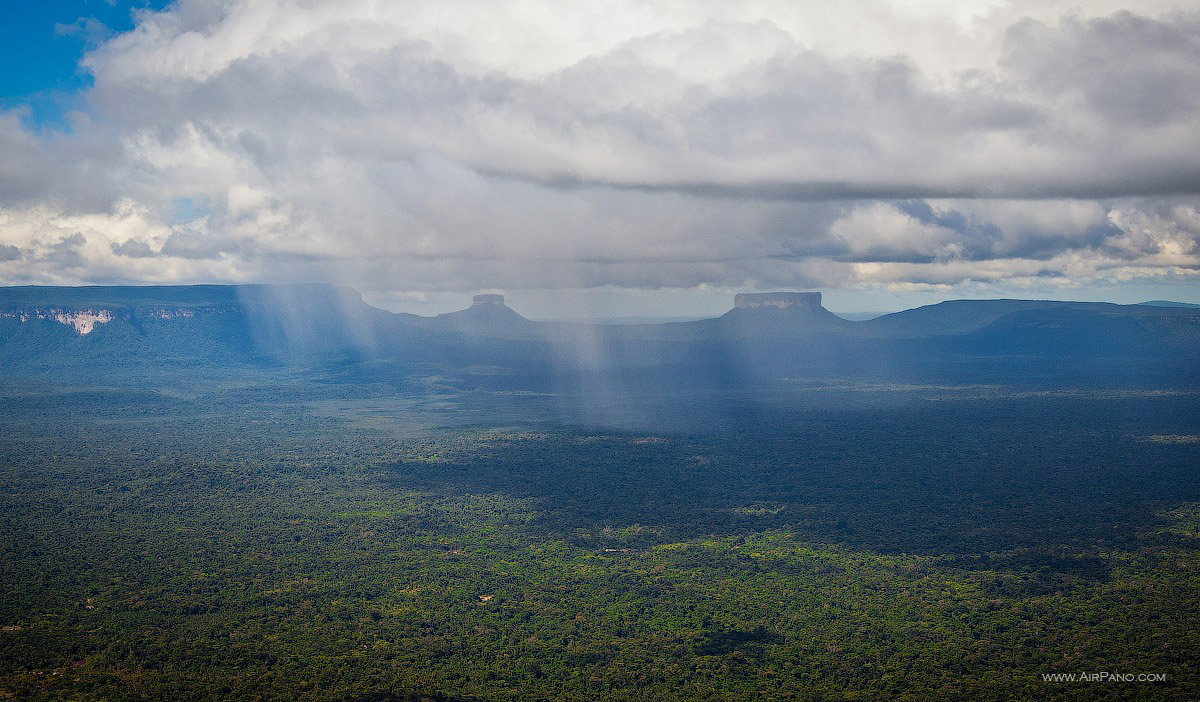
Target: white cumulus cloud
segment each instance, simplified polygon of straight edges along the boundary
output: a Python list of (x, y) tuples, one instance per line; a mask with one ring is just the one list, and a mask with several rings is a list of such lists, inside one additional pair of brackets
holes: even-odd
[(142, 12), (131, 32), (100, 39), (82, 63), (95, 79), (70, 133), (26, 130), (18, 110), (0, 115), (0, 274), (5, 282), (228, 281), (334, 277), (403, 301), (452, 290), (546, 288), (679, 289), (758, 287), (946, 286), (1057, 281), (1065, 287), (1124, 277), (1191, 279), (1197, 269), (1197, 198), (1200, 176), (1200, 6), (1189, 2), (978, 2), (854, 0), (845, 3), (640, 1), (587, 6), (546, 1), (389, 3), (370, 0), (179, 0), (161, 12)]

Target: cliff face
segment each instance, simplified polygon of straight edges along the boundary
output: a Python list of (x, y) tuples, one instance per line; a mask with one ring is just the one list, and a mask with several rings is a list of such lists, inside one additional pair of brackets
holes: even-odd
[(735, 296), (735, 309), (771, 308), (783, 309), (799, 309), (813, 311), (822, 309), (820, 292), (772, 292), (770, 293), (740, 293)]
[(721, 317), (722, 335), (734, 337), (787, 338), (843, 337), (853, 329), (853, 324), (835, 315), (824, 308), (821, 303), (822, 295), (817, 292), (771, 292), (767, 293), (743, 293), (735, 295), (734, 308)]
[(235, 310), (230, 306), (213, 306), (202, 307), (176, 307), (160, 306), (145, 308), (103, 307), (96, 306), (78, 307), (29, 307), (25, 306), (0, 309), (0, 319), (11, 319), (23, 324), (38, 320), (47, 320), (73, 327), (80, 336), (87, 335), (94, 331), (98, 325), (107, 324), (117, 319), (132, 320), (166, 320), (195, 317), (199, 313), (227, 313)]
[(332, 286), (290, 286), (82, 287), (70, 288), (24, 287), (0, 288), (0, 366), (44, 367), (48, 364), (129, 368), (139, 364), (184, 363), (215, 365), (371, 356), (391, 346), (413, 353), (418, 345), (402, 328), (405, 321), (363, 303), (357, 293)]
[(96, 325), (111, 322), (115, 317), (113, 310), (93, 308), (75, 310), (56, 308), (15, 309), (0, 310), (0, 318), (15, 319), (22, 323), (26, 323), (32, 320), (50, 320), (73, 327), (81, 335), (86, 335), (93, 331)]

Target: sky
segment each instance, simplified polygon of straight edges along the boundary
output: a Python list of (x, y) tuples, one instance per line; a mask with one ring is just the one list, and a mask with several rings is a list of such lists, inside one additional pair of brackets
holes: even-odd
[(328, 281), (351, 285), (385, 308), (428, 314), (457, 309), (476, 292), (504, 292), (513, 307), (532, 317), (690, 316), (721, 312), (738, 291), (821, 290), (831, 310), (888, 311), (957, 298), (1010, 297), (1137, 302), (1156, 298), (1200, 302), (1200, 0), (979, 1), (855, 0), (833, 3), (618, 0), (610, 3), (438, 0), (178, 0), (174, 2), (79, 0), (0, 5), (0, 284), (141, 284)]
[(86, 108), (82, 96), (91, 83), (88, 71), (77, 70), (84, 51), (120, 32), (130, 31), (134, 26), (132, 9), (163, 9), (166, 0), (142, 0), (134, 3), (99, 0), (20, 2), (9, 0), (0, 4), (4, 19), (0, 54), (0, 109), (26, 108), (25, 122), (32, 130), (49, 124), (60, 129), (69, 127), (64, 115), (69, 111)]

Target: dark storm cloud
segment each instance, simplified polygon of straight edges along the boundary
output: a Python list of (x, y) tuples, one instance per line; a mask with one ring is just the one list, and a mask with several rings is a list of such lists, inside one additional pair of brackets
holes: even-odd
[(155, 251), (145, 242), (137, 240), (129, 240), (119, 244), (114, 242), (111, 246), (112, 251), (119, 256), (134, 258), (148, 258), (156, 255)]
[(1194, 125), (1195, 114), (1200, 105), (1200, 13), (1177, 13), (1157, 20), (1122, 11), (1108, 17), (1085, 20), (1067, 18), (1056, 28), (1027, 18), (1008, 30), (1002, 64), (1025, 85), (1055, 99), (1064, 99), (1117, 127), (1159, 127), (1171, 124)]
[(51, 245), (47, 254), (42, 257), (43, 262), (51, 264), (61, 269), (81, 268), (88, 263), (81, 250), (86, 243), (86, 239), (82, 233), (76, 232), (70, 236), (62, 239)]
[[(708, 197), (801, 200), (943, 197), (1098, 198), (1195, 192), (1200, 185), (1200, 135), (1175, 133), (1170, 126), (1193, 121), (1200, 87), (1199, 22), (1189, 14), (1159, 20), (1124, 14), (1088, 21), (1068, 20), (1054, 28), (1027, 19), (1008, 31), (1000, 71), (974, 71), (936, 82), (906, 58), (827, 57), (793, 43), (768, 60), (750, 64), (717, 85), (696, 83), (627, 51), (611, 51), (532, 80), (498, 70), (470, 72), (437, 55), (434, 47), (418, 40), (353, 53), (351, 61), (337, 51), (252, 53), (201, 79), (168, 75), (156, 80), (98, 79), (94, 98), (131, 127), (153, 128), (161, 139), (185, 124), (205, 131), (220, 147), (245, 138), (257, 146), (255, 163), (266, 172), (316, 150), (355, 160), (404, 159), (433, 149), (484, 174), (526, 179), (553, 187), (616, 187)], [(1124, 129), (1150, 127), (1125, 149)], [(596, 157), (601, 146), (614, 158)]]

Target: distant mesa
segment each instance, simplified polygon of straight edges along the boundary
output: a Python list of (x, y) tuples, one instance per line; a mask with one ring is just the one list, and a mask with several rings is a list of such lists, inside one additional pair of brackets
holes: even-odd
[(740, 293), (735, 296), (735, 309), (775, 308), (780, 309), (797, 309), (814, 311), (822, 309), (820, 292), (769, 292), (767, 293)]
[(473, 297), (471, 306), (465, 309), (439, 315), (431, 321), (436, 325), (446, 325), (459, 332), (494, 338), (527, 338), (533, 333), (532, 323), (510, 308), (505, 304), (503, 294), (480, 294)]

